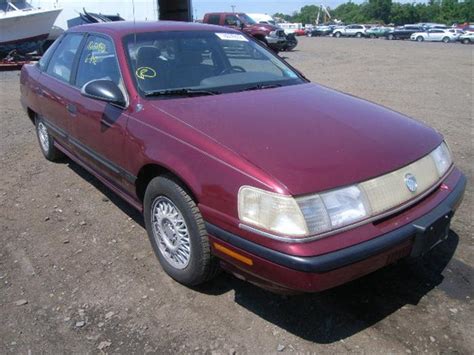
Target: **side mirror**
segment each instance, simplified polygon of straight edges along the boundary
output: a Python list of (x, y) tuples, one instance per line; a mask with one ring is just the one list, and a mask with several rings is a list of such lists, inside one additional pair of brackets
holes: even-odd
[(126, 107), (126, 101), (124, 96), (122, 92), (118, 86), (114, 82), (110, 80), (94, 80), (85, 84), (81, 89), (81, 93), (83, 96), (98, 100), (103, 101), (122, 107)]

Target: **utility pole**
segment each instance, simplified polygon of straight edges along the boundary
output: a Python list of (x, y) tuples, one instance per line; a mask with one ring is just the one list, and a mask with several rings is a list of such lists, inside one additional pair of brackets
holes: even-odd
[(235, 13), (235, 9), (236, 5), (231, 5), (232, 11), (234, 13)]

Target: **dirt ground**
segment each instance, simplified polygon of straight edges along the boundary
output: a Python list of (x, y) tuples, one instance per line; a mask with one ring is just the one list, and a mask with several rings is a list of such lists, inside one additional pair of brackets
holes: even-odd
[(269, 293), (224, 273), (206, 287), (191, 289), (177, 284), (164, 274), (152, 252), (139, 214), (119, 199), (81, 168), (67, 160), (59, 164), (50, 163), (42, 158), (32, 126), (19, 104), (18, 72), (0, 74), (0, 353), (101, 353), (214, 353), (218, 354), (295, 352), (304, 353), (457, 353), (472, 354), (474, 350), (473, 268), (474, 264), (473, 235), (473, 46), (394, 41), (321, 38), (301, 38), (297, 50), (282, 55), (312, 80), (370, 100), (417, 118), (443, 132), (451, 146), (458, 166), (468, 175), (469, 183), (464, 202), (453, 223), (449, 240), (424, 259), (412, 264), (403, 263), (391, 266), (349, 284), (319, 294), (284, 297)]

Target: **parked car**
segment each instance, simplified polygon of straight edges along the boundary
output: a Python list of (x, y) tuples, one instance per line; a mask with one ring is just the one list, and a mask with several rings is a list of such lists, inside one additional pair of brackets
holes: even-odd
[(367, 26), (354, 24), (355, 25), (349, 25), (342, 28), (338, 28), (334, 29), (333, 34), (333, 36), (338, 38), (342, 36), (349, 37), (355, 37), (359, 38), (364, 37), (367, 29)]
[(293, 33), (286, 35), (286, 44), (283, 48), (282, 50), (285, 51), (290, 51), (294, 49), (298, 44), (298, 41), (295, 34)]
[(401, 40), (406, 39), (410, 39), (410, 37), (413, 33), (425, 31), (425, 28), (420, 26), (412, 25), (407, 25), (403, 26), (397, 27), (392, 30), (388, 31), (385, 35), (385, 38), (389, 40), (394, 40), (399, 39)]
[(371, 38), (375, 38), (384, 37), (391, 29), (387, 27), (375, 26), (377, 27), (372, 27), (366, 30), (365, 35), (367, 37)]
[(452, 41), (456, 41), (459, 35), (455, 33), (448, 30), (440, 29), (432, 29), (422, 32), (416, 32), (411, 35), (410, 39), (414, 41), (423, 42), (421, 41), (441, 42), (448, 43)]
[(474, 32), (466, 32), (458, 37), (458, 39), (461, 43), (466, 44), (470, 44), (474, 43)]
[(263, 24), (255, 22), (254, 20), (244, 13), (227, 13), (223, 12), (221, 13), (208, 13), (204, 15), (203, 23), (219, 25), (236, 29), (242, 31), (248, 35), (253, 37), (265, 44), (274, 51), (279, 51), (284, 50), (287, 46), (287, 41), (285, 32), (279, 27), (269, 24)]
[(333, 27), (329, 26), (317, 26), (313, 28), (305, 32), (308, 37), (322, 36), (326, 36), (329, 35), (333, 33)]
[(450, 151), (441, 134), (421, 123), (373, 103), (312, 83), (279, 57), (239, 31), (224, 27), (180, 22), (123, 22), (85, 25), (70, 29), (52, 45), (38, 63), (23, 66), (20, 78), (22, 104), (35, 127), (41, 151), (47, 160), (57, 160), (64, 154), (87, 170), (119, 196), (143, 213), (145, 225), (152, 247), (165, 272), (180, 283), (194, 286), (210, 279), (221, 268), (274, 291), (289, 290), (303, 292), (320, 291), (352, 280), (405, 257), (424, 255), (448, 237), (450, 221), (462, 198), (466, 183), (464, 175), (453, 164)]

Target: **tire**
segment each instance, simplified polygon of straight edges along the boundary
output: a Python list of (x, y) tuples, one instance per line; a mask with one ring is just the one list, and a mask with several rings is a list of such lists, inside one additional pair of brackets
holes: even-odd
[(370, 34), (370, 38), (373, 39), (377, 38), (376, 37), (374, 34)]
[(341, 37), (341, 33), (340, 32), (337, 32), (333, 35), (337, 38), (340, 38)]
[(36, 115), (35, 122), (35, 129), (41, 151), (46, 159), (53, 162), (59, 160), (64, 157), (64, 154), (58, 149), (54, 146), (54, 138), (50, 134), (48, 129), (43, 119), (37, 116)]
[(470, 42), (471, 41), (467, 38), (466, 38), (462, 40), (462, 43), (465, 44), (469, 44)]
[(448, 37), (444, 37), (442, 40), (442, 42), (447, 43), (451, 42), (450, 41), (450, 38)]
[(393, 34), (389, 34), (386, 38), (389, 40), (394, 40), (395, 38)]
[(419, 42), (423, 42), (424, 40), (425, 39), (421, 36), (417, 36), (419, 37), (416, 37), (416, 41)]
[(356, 33), (355, 37), (357, 38), (361, 38), (362, 37), (362, 33), (358, 32), (359, 33)]
[[(164, 271), (172, 278), (178, 282), (187, 286), (195, 286), (210, 280), (218, 271), (218, 263), (215, 257), (211, 255), (211, 249), (203, 218), (195, 202), (186, 191), (172, 176), (165, 175), (154, 178), (147, 186), (144, 198), (144, 218), (147, 232), (154, 251)], [(160, 214), (158, 218), (156, 212)], [(181, 234), (176, 231), (181, 230)], [(172, 248), (177, 248), (173, 252)]]

